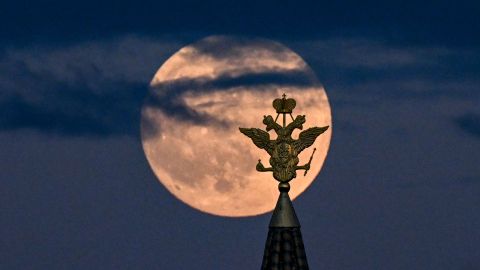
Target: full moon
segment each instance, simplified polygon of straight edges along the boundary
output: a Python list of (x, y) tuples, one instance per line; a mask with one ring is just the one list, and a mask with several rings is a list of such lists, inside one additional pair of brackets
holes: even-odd
[[(307, 116), (304, 128), (330, 126), (328, 130), (317, 138), (313, 146), (303, 151), (299, 156), (301, 166), (308, 161), (314, 147), (316, 151), (306, 177), (301, 170), (291, 182), (290, 198), (294, 199), (312, 183), (320, 171), (328, 151), (332, 129), (330, 106), (324, 89), (310, 68), (300, 56), (280, 43), (265, 39), (222, 36), (211, 36), (184, 47), (170, 57), (158, 70), (151, 81), (148, 95), (142, 107), (141, 130), (143, 148), (150, 166), (160, 182), (179, 200), (200, 211), (216, 215), (234, 217), (258, 215), (273, 210), (279, 193), (276, 181), (270, 172), (257, 172), (255, 167), (259, 158), (268, 167), (269, 156), (265, 151), (256, 147), (251, 140), (239, 132), (238, 127), (266, 129), (262, 121), (264, 115), (277, 116), (271, 102), (285, 93), (288, 98), (294, 98), (297, 105), (293, 112), (293, 117), (300, 114)], [(270, 139), (276, 139), (275, 131), (270, 131)], [(298, 130), (291, 135), (294, 139), (298, 138)]]

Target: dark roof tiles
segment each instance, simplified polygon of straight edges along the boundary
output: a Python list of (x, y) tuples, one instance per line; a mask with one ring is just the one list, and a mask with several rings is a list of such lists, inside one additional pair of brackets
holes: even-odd
[(262, 265), (262, 270), (309, 270), (300, 229), (299, 227), (283, 228), (275, 227), (271, 227), (268, 233)]

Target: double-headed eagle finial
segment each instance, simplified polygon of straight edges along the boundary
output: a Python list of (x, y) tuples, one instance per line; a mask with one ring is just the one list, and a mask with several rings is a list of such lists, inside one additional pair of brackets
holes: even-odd
[[(311, 162), (316, 149), (314, 149), (308, 163), (298, 167), (299, 160), (298, 154), (305, 149), (311, 146), (319, 135), (325, 132), (330, 126), (318, 127), (313, 127), (301, 132), (296, 140), (291, 137), (292, 132), (297, 128), (302, 130), (305, 122), (305, 115), (297, 115), (294, 120), (292, 113), (296, 105), (296, 101), (291, 98), (287, 99), (284, 93), (281, 98), (275, 99), (272, 104), (277, 113), (275, 121), (271, 115), (264, 116), (263, 122), (266, 126), (266, 131), (256, 128), (239, 128), (240, 132), (249, 137), (258, 148), (263, 149), (271, 156), (269, 162), (272, 167), (266, 168), (259, 158), (256, 168), (257, 171), (264, 172), (273, 171), (273, 177), (279, 182), (279, 190), (288, 192), (290, 187), (288, 182), (296, 177), (296, 170), (305, 170), (304, 174), (305, 176), (310, 168)], [(277, 135), (276, 140), (271, 140), (268, 131), (273, 129)], [(278, 124), (277, 119), (281, 113), (283, 116), (283, 125)], [(286, 126), (286, 114), (290, 115), (292, 121)]]

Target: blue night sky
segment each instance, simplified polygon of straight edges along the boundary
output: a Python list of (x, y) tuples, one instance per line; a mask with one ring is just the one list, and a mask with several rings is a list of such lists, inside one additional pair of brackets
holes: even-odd
[(141, 105), (148, 91), (148, 84), (159, 66), (178, 49), (205, 36), (219, 34), (269, 38), (281, 42), (302, 56), (309, 64), (325, 87), (331, 103), (334, 126), (331, 147), (322, 172), (312, 186), (294, 202), (300, 221), (310, 268), (344, 270), (400, 269), (477, 270), (480, 266), (480, 1), (362, 1), (301, 2), (297, 1), (247, 1), (103, 2), (87, 0), (79, 2), (63, 1), (3, 1), (0, 5), (0, 269), (260, 269), (270, 215), (237, 219), (217, 217), (199, 212), (178, 201), (159, 183), (149, 167), (142, 149), (139, 126)]

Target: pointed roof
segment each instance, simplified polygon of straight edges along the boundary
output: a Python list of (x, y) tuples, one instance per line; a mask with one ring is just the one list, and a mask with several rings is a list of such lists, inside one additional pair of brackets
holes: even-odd
[(309, 270), (302, 238), (300, 228), (300, 224), (296, 215), (291, 201), (288, 195), (288, 191), (281, 191), (274, 211), (270, 223), (264, 254), (262, 266), (261, 270)]
[(287, 192), (281, 192), (279, 196), (278, 200), (270, 221), (269, 227), (301, 227), (297, 217), (295, 212), (291, 201)]

